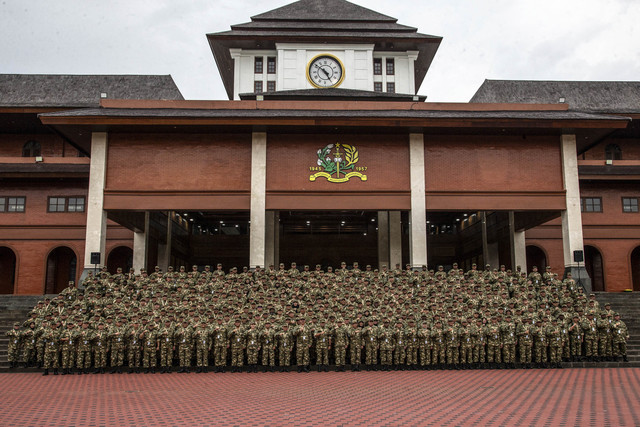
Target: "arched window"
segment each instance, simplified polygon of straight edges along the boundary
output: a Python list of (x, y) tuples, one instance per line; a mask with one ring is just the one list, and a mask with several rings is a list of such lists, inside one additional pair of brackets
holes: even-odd
[(24, 144), (22, 151), (22, 157), (33, 157), (40, 156), (41, 154), (41, 146), (39, 142), (32, 140), (30, 140)]
[(622, 160), (622, 151), (620, 147), (616, 144), (608, 144), (605, 148), (605, 156), (606, 160)]

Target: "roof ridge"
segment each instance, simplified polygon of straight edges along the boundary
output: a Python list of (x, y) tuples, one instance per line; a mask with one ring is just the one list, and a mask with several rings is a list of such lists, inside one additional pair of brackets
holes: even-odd
[(258, 15), (251, 17), (252, 21), (286, 20), (305, 21), (339, 21), (343, 22), (356, 21), (368, 21), (397, 22), (397, 19), (374, 11), (365, 7), (343, 0), (300, 0)]

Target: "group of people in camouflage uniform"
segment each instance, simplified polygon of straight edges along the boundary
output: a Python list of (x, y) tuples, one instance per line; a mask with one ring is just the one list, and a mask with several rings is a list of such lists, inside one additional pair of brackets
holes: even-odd
[(601, 308), (593, 295), (586, 296), (569, 274), (563, 281), (547, 267), (546, 272), (498, 269), (478, 269), (475, 264), (466, 273), (455, 264), (450, 271), (402, 268), (380, 270), (342, 263), (339, 269), (305, 266), (299, 269), (294, 262), (288, 270), (285, 266), (223, 271), (222, 266), (173, 270), (162, 270), (109, 274), (104, 267), (96, 276), (90, 274), (79, 289), (71, 286), (56, 297), (38, 302), (23, 325), (19, 323), (8, 333), (10, 365), (40, 366), (48, 373), (104, 373), (108, 366), (113, 374), (121, 371), (154, 373), (174, 370), (206, 372), (211, 366), (217, 372), (228, 371), (289, 370), (292, 364), (300, 371), (309, 371), (311, 367), (360, 370), (423, 369), (451, 369), (560, 367), (561, 361), (596, 361), (626, 359), (627, 327), (607, 303)]

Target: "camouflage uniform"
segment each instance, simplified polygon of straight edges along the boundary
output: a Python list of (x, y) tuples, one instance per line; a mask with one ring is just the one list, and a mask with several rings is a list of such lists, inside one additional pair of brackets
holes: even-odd
[(124, 327), (118, 325), (111, 327), (108, 333), (109, 337), (109, 346), (111, 354), (111, 361), (112, 373), (117, 370), (121, 372), (122, 367), (124, 364), (125, 338), (126, 339)]
[(288, 330), (288, 325), (284, 325), (282, 330), (277, 333), (278, 349), (278, 354), (279, 364), (281, 368), (289, 367), (291, 363), (291, 354), (293, 347), (293, 342), (292, 333)]
[(518, 325), (516, 332), (518, 337), (519, 346), (520, 362), (522, 364), (528, 364), (532, 363), (532, 349), (534, 332), (533, 327), (527, 320)]
[(85, 322), (76, 337), (77, 344), (76, 363), (76, 368), (83, 371), (86, 374), (91, 366), (92, 357), (91, 359), (92, 348), (93, 332), (88, 328), (89, 324)]
[(59, 338), (60, 334), (54, 324), (52, 327), (46, 330), (43, 335), (44, 345), (45, 343), (44, 361), (45, 375), (48, 374), (48, 370), (53, 367), (55, 375), (57, 371), (60, 366), (59, 356), (60, 346)]
[[(485, 328), (487, 340), (487, 362), (491, 364), (495, 363), (497, 364), (501, 362), (501, 346), (500, 327), (497, 322), (493, 322)], [(497, 319), (494, 316), (493, 320)]]
[(231, 330), (229, 335), (231, 344), (231, 363), (234, 370), (236, 371), (244, 365), (244, 351), (246, 342), (244, 330), (240, 327), (240, 323), (238, 320), (235, 327)]
[(298, 326), (294, 332), (294, 335), (296, 339), (296, 363), (299, 368), (304, 367), (308, 370), (310, 363), (309, 351), (312, 344), (312, 337), (310, 328), (303, 324)]
[(226, 327), (220, 323), (213, 328), (211, 334), (213, 339), (214, 351), (214, 361), (217, 371), (222, 370), (227, 363), (227, 350), (229, 346), (229, 338), (228, 331)]
[(209, 353), (212, 347), (212, 341), (209, 329), (208, 329), (206, 324), (202, 322), (199, 327), (195, 330), (194, 337), (196, 344), (196, 363), (198, 367), (198, 372), (206, 371), (209, 364)]
[(579, 317), (575, 315), (573, 322), (568, 328), (569, 337), (570, 343), (570, 356), (572, 361), (576, 360), (582, 356), (582, 351), (583, 335), (581, 326), (579, 322)]
[(362, 358), (363, 338), (363, 331), (359, 326), (354, 324), (348, 331), (349, 337), (350, 359), (350, 363), (353, 370), (358, 370), (361, 363)]
[(509, 317), (501, 326), (501, 336), (502, 348), (503, 362), (511, 365), (515, 364), (516, 352), (516, 326)]
[(340, 322), (333, 332), (333, 342), (335, 359), (335, 363), (339, 370), (345, 365), (346, 351), (348, 344), (348, 331), (346, 327)]
[(431, 340), (430, 331), (425, 323), (422, 328), (418, 331), (417, 336), (419, 343), (420, 365), (424, 367), (431, 365), (431, 357), (432, 345)]
[(247, 365), (255, 369), (258, 364), (258, 359), (260, 347), (260, 331), (254, 327), (256, 326), (251, 324), (251, 328), (246, 332), (246, 341)]
[(184, 322), (182, 326), (176, 329), (175, 336), (177, 344), (180, 367), (181, 367), (181, 372), (188, 372), (190, 367), (193, 353), (193, 331), (188, 322)]
[(395, 340), (396, 340), (394, 331), (389, 328), (389, 323), (385, 321), (384, 327), (378, 329), (377, 333), (378, 333), (379, 344), (380, 362), (384, 369), (388, 369), (393, 362), (393, 352), (396, 345)]
[(435, 327), (431, 330), (432, 346), (433, 344), (432, 355), (432, 362), (434, 365), (445, 364), (446, 362), (445, 356), (446, 352), (446, 346), (444, 334), (444, 331), (441, 326), (441, 322), (436, 322)]
[(584, 344), (585, 356), (592, 359), (597, 356), (597, 346), (598, 340), (597, 325), (595, 320), (591, 318), (591, 314), (589, 314), (587, 319), (583, 320), (581, 324), (582, 329), (584, 334), (583, 339)]
[(143, 347), (143, 361), (142, 359), (143, 366), (147, 371), (151, 370), (154, 371), (157, 365), (157, 352), (159, 348), (159, 341), (158, 332), (152, 324), (146, 327), (146, 329), (144, 324), (141, 332)]
[(377, 364), (377, 354), (379, 346), (379, 332), (377, 326), (370, 325), (363, 329), (363, 334), (365, 345), (365, 364), (370, 367)]
[(127, 358), (128, 364), (130, 371), (133, 370), (138, 371), (141, 366), (142, 356), (142, 343), (140, 337), (141, 332), (141, 328), (135, 322), (126, 334), (126, 340)]
[(445, 333), (444, 337), (446, 345), (446, 363), (450, 365), (459, 365), (459, 359), (460, 333), (458, 327), (453, 323), (453, 319), (449, 321), (449, 326), (445, 328)]
[(7, 358), (10, 365), (10, 369), (16, 367), (18, 363), (21, 349), (21, 340), (20, 323), (15, 323), (13, 329), (9, 330), (6, 334), (9, 340), (8, 343), (8, 349)]
[(67, 329), (62, 331), (60, 336), (61, 346), (61, 354), (63, 374), (71, 373), (71, 369), (74, 367), (75, 363), (77, 340), (76, 341), (77, 333), (73, 328), (73, 324), (69, 323)]
[(266, 323), (264, 328), (260, 336), (260, 342), (262, 349), (262, 365), (266, 367), (267, 365), (271, 370), (275, 365), (275, 360), (276, 334), (275, 330), (271, 328), (271, 323)]
[(325, 325), (323, 321), (320, 326), (315, 332), (315, 339), (314, 341), (316, 345), (316, 361), (320, 371), (323, 367), (327, 370), (329, 362), (329, 350), (331, 346), (331, 334), (329, 329)]
[(107, 364), (108, 341), (108, 333), (103, 329), (99, 329), (92, 335), (93, 342), (92, 349), (94, 356), (94, 364), (95, 372), (103, 372)]
[(627, 352), (626, 341), (629, 337), (628, 329), (625, 323), (620, 319), (619, 315), (614, 315), (615, 320), (612, 324), (613, 342), (613, 356), (617, 357), (622, 355), (625, 362), (627, 361)]
[(175, 329), (171, 325), (166, 322), (164, 327), (159, 331), (158, 335), (159, 339), (160, 355), (160, 365), (162, 369), (162, 372), (169, 372), (173, 363), (173, 355), (175, 347), (174, 337), (175, 333)]

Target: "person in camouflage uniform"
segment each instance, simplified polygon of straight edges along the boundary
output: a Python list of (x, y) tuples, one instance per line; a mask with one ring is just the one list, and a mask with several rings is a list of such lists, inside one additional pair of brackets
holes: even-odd
[(194, 340), (194, 336), (193, 330), (190, 326), (189, 321), (185, 319), (182, 324), (175, 331), (175, 339), (177, 346), (180, 368), (179, 373), (189, 373), (193, 351)]
[(431, 353), (432, 349), (431, 336), (429, 328), (429, 323), (426, 321), (422, 322), (422, 326), (417, 333), (417, 338), (419, 343), (418, 348), (419, 348), (420, 366), (424, 368), (429, 368), (431, 364)]
[(122, 374), (122, 368), (124, 364), (124, 357), (126, 345), (126, 331), (120, 319), (118, 319), (115, 325), (108, 329), (108, 335), (111, 360), (111, 373), (113, 374), (117, 372)]
[(613, 346), (612, 352), (614, 357), (617, 362), (619, 355), (623, 357), (624, 362), (628, 362), (627, 353), (627, 348), (626, 344), (629, 337), (628, 329), (625, 323), (620, 318), (620, 314), (615, 312), (614, 317), (614, 321), (612, 324)]
[(547, 335), (549, 342), (549, 360), (551, 364), (551, 367), (557, 368), (561, 368), (562, 351), (563, 337), (562, 327), (558, 324), (558, 320), (555, 318), (553, 318), (550, 326), (547, 327)]
[(77, 343), (77, 332), (74, 328), (74, 324), (71, 322), (67, 322), (67, 329), (61, 331), (60, 337), (61, 347), (62, 371), (62, 375), (73, 374), (72, 370), (75, 364), (75, 360)]
[(260, 345), (262, 348), (262, 365), (266, 369), (270, 371), (274, 371), (275, 365), (276, 332), (271, 326), (271, 321), (267, 320), (264, 325), (264, 327), (260, 335)]
[(168, 318), (158, 333), (159, 343), (160, 361), (161, 373), (170, 373), (173, 362), (173, 356), (175, 349), (175, 328), (171, 324), (170, 320)]
[(213, 339), (215, 372), (223, 372), (227, 362), (227, 350), (230, 346), (229, 341), (229, 332), (226, 326), (222, 324), (223, 319), (218, 317), (217, 323), (212, 330), (211, 333)]
[(584, 352), (585, 357), (590, 361), (594, 361), (596, 358), (598, 353), (597, 348), (598, 341), (597, 324), (594, 318), (593, 313), (587, 313), (587, 319), (583, 320), (580, 326), (583, 332)]
[(520, 360), (520, 364), (528, 368), (532, 368), (532, 352), (534, 332), (534, 327), (530, 323), (530, 319), (526, 316), (518, 326), (516, 332), (518, 339)]
[(365, 346), (365, 365), (367, 366), (367, 370), (375, 369), (378, 360), (379, 338), (379, 328), (374, 325), (373, 319), (369, 319), (367, 327), (363, 329), (363, 335)]
[(6, 334), (9, 340), (8, 343), (8, 349), (7, 358), (10, 365), (10, 369), (16, 368), (18, 365), (21, 349), (21, 339), (20, 322), (15, 322), (12, 329), (10, 329)]
[(79, 374), (88, 373), (91, 366), (91, 361), (93, 333), (89, 328), (89, 321), (83, 321), (81, 328), (78, 332), (76, 339), (77, 343), (76, 366)]
[(38, 367), (43, 367), (44, 362), (45, 344), (44, 334), (49, 328), (50, 322), (45, 321), (38, 327), (36, 327), (34, 334), (36, 341), (36, 359)]
[(482, 323), (482, 319), (478, 318), (476, 321), (474, 326), (470, 330), (473, 347), (472, 354), (473, 352), (472, 358), (475, 368), (478, 368), (483, 365), (486, 361), (486, 331)]
[(32, 361), (34, 357), (36, 345), (36, 330), (34, 322), (29, 322), (27, 329), (21, 332), (22, 346), (22, 361), (25, 368), (30, 367)]
[(380, 357), (380, 363), (384, 371), (390, 370), (393, 361), (393, 353), (396, 346), (396, 337), (395, 335), (396, 331), (391, 329), (389, 325), (389, 320), (385, 320), (383, 323), (383, 327), (378, 328), (379, 349)]
[(548, 359), (548, 348), (549, 344), (547, 336), (547, 325), (546, 320), (544, 317), (537, 325), (534, 329), (534, 339), (535, 361), (538, 367), (547, 367)]
[(406, 344), (406, 364), (412, 369), (416, 369), (418, 366), (418, 350), (419, 344), (417, 334), (417, 330), (414, 319), (409, 319), (407, 328), (405, 328), (404, 332), (404, 336)]
[(201, 320), (194, 332), (194, 338), (196, 345), (196, 357), (197, 373), (207, 372), (209, 363), (209, 354), (212, 348), (212, 338), (207, 323), (203, 320)]
[(107, 356), (109, 341), (108, 333), (104, 328), (104, 324), (99, 322), (98, 328), (92, 336), (92, 349), (94, 357), (94, 373), (104, 373), (107, 363)]
[(501, 349), (502, 345), (501, 340), (500, 326), (497, 321), (498, 320), (495, 316), (491, 318), (491, 323), (485, 327), (485, 334), (487, 338), (487, 363), (493, 368), (497, 368), (501, 361)]
[(249, 330), (247, 330), (245, 335), (246, 343), (245, 345), (247, 357), (247, 361), (248, 369), (253, 372), (257, 372), (258, 366), (258, 359), (260, 348), (260, 333), (255, 322), (251, 322)]
[(245, 336), (245, 332), (241, 325), (240, 319), (236, 319), (234, 328), (229, 332), (230, 343), (231, 349), (231, 363), (233, 372), (239, 372), (242, 368), (244, 364), (244, 351), (246, 343)]
[(293, 337), (291, 332), (289, 329), (289, 323), (285, 323), (281, 325), (281, 330), (276, 334), (278, 345), (278, 357), (280, 369), (281, 372), (286, 372), (291, 364), (291, 355), (293, 348)]
[(468, 369), (473, 362), (473, 341), (471, 333), (471, 328), (466, 318), (461, 319), (461, 325), (459, 330), (460, 334), (460, 363), (464, 369)]
[(319, 327), (315, 329), (314, 340), (316, 347), (316, 360), (318, 367), (318, 371), (328, 371), (329, 359), (329, 351), (331, 348), (331, 331), (326, 327), (326, 323), (323, 319), (320, 323)]
[(448, 319), (448, 325), (444, 331), (444, 337), (446, 348), (446, 363), (451, 367), (459, 368), (459, 358), (460, 336), (460, 332), (458, 327), (453, 319)]
[(296, 363), (298, 367), (298, 372), (304, 371), (309, 373), (310, 367), (310, 349), (313, 343), (311, 329), (305, 325), (306, 321), (303, 317), (298, 320), (298, 325), (293, 333), (296, 341)]
[(446, 362), (445, 356), (446, 354), (446, 346), (444, 332), (441, 321), (437, 320), (431, 330), (432, 352), (432, 363), (438, 367), (443, 366)]
[(146, 373), (154, 373), (157, 365), (157, 353), (159, 349), (159, 340), (158, 331), (155, 327), (154, 323), (147, 323), (145, 318), (142, 326), (139, 337), (143, 345), (143, 358), (142, 363)]
[(507, 315), (504, 322), (500, 325), (502, 349), (503, 363), (511, 368), (515, 368), (516, 354), (516, 345), (517, 339), (516, 328), (516, 324), (512, 322), (511, 316)]
[(45, 347), (44, 358), (44, 370), (43, 375), (48, 375), (49, 369), (53, 368), (54, 375), (58, 375), (58, 370), (60, 366), (59, 354), (60, 350), (60, 343), (59, 338), (60, 334), (57, 327), (58, 327), (57, 323), (51, 323), (51, 325), (47, 328), (43, 334), (43, 338)]
[(611, 338), (610, 323), (607, 317), (607, 312), (601, 312), (601, 318), (596, 321), (597, 329), (598, 353), (599, 361), (610, 360), (612, 357)]
[(142, 330), (137, 320), (134, 320), (130, 328), (126, 330), (126, 340), (127, 358), (129, 369), (129, 373), (139, 372), (141, 366), (142, 356), (142, 343), (140, 337)]
[[(407, 338), (407, 332), (402, 322), (398, 321), (395, 326), (393, 337), (394, 350), (393, 353), (393, 361), (394, 369), (404, 369), (404, 366), (407, 361), (407, 349), (408, 345)], [(382, 352), (382, 346), (381, 349)]]
[(577, 361), (582, 359), (582, 354), (583, 334), (581, 326), (579, 322), (579, 316), (575, 315), (571, 324), (568, 328), (569, 337), (570, 353), (570, 357), (572, 362)]
[(335, 364), (338, 371), (344, 371), (344, 366), (346, 362), (346, 352), (349, 342), (348, 335), (348, 330), (343, 321), (338, 319), (335, 329), (333, 331), (332, 339), (334, 350), (335, 360)]
[(348, 346), (350, 350), (350, 362), (352, 371), (359, 371), (362, 358), (362, 350), (364, 345), (363, 340), (364, 339), (362, 327), (360, 325), (358, 321), (354, 321), (348, 331), (349, 342)]

